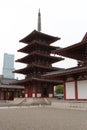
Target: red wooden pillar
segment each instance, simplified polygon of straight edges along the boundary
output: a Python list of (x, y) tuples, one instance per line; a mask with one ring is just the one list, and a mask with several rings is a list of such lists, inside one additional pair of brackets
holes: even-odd
[(41, 99), (43, 96), (43, 86), (41, 86)]
[(64, 100), (66, 100), (66, 84), (64, 80)]
[(0, 90), (0, 100), (1, 98), (1, 88)]
[(8, 100), (8, 89), (5, 93), (5, 100)]
[(75, 100), (79, 99), (78, 98), (78, 94), (77, 85), (77, 80), (75, 80)]
[(17, 93), (16, 95), (17, 91), (18, 90), (14, 89), (14, 98), (16, 98), (16, 97)]
[(54, 99), (54, 87), (53, 85), (53, 91), (52, 89), (53, 93), (52, 91), (53, 97)]
[(28, 87), (26, 87), (24, 92), (25, 94), (26, 99), (28, 96), (29, 98), (29, 91)]
[(35, 97), (37, 97), (37, 87), (36, 86), (34, 87), (35, 91)]

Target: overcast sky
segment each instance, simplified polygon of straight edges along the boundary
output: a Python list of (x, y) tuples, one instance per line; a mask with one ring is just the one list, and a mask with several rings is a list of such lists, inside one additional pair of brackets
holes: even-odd
[[(87, 31), (87, 0), (41, 0), (0, 0), (0, 74), (2, 74), (3, 58), (4, 53), (8, 53), (16, 55), (15, 56), (15, 60), (19, 58), (19, 57), (23, 57), (23, 55), (18, 53), (17, 50), (23, 47), (23, 44), (18, 41), (30, 33), (35, 29), (37, 29), (37, 20), (38, 10), (40, 7), (41, 13), (42, 32), (51, 35), (56, 36), (61, 38), (61, 40), (56, 42), (54, 45), (62, 47), (65, 47), (76, 43), (81, 41), (83, 37)], [(61, 66), (67, 68), (65, 67), (70, 67), (74, 65), (73, 61), (67, 62), (69, 61), (64, 61), (66, 62), (61, 62), (56, 65)], [(15, 65), (16, 70), (18, 67), (19, 69), (21, 65), (17, 63)]]

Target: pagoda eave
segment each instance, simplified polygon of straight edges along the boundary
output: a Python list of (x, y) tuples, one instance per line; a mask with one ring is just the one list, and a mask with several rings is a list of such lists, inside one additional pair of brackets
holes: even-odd
[(27, 74), (31, 72), (36, 69), (42, 70), (43, 71), (44, 69), (45, 72), (54, 71), (58, 70), (60, 68), (52, 67), (47, 67), (40, 65), (33, 64), (31, 65), (26, 67), (22, 69), (19, 69), (12, 72), (14, 73)]
[(24, 86), (28, 84), (37, 83), (41, 83), (39, 82), (44, 83), (51, 83), (55, 85), (62, 84), (62, 80), (53, 80), (41, 78), (29, 78), (21, 80), (20, 80), (16, 82), (12, 83), (15, 85), (20, 85)]
[(22, 42), (28, 44), (36, 38), (36, 40), (39, 36), (41, 39), (46, 39), (46, 40), (49, 44), (56, 41), (60, 39), (60, 38), (52, 36), (51, 36), (47, 34), (42, 33), (35, 30), (27, 36), (20, 40), (19, 42)]
[[(16, 62), (26, 63), (27, 64), (32, 62), (36, 59), (34, 58), (38, 59), (36, 58), (39, 57), (39, 59), (43, 59), (41, 58), (47, 59), (51, 62), (50, 63), (58, 62), (59, 61), (64, 60), (64, 58), (60, 57), (49, 56), (45, 54), (41, 54), (37, 52), (35, 52), (31, 54), (24, 57), (20, 59), (16, 60)], [(32, 61), (32, 59), (33, 59), (33, 60)]]
[(53, 45), (49, 46), (48, 44), (39, 42), (38, 40), (38, 42), (35, 40), (26, 46), (18, 50), (18, 52), (29, 53), (33, 50), (36, 48), (34, 47), (40, 46), (41, 48), (45, 48), (50, 50), (51, 51), (56, 50), (60, 47), (51, 46)]

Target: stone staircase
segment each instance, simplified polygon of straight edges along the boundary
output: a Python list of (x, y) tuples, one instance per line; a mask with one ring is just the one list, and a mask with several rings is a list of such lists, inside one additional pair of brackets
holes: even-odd
[(65, 100), (67, 101), (63, 100), (59, 100), (55, 98), (15, 98), (14, 101), (10, 101), (8, 100), (4, 101), (0, 101), (0, 107), (6, 107), (21, 106), (47, 106), (48, 105), (54, 108), (57, 107), (55, 108), (64, 109), (70, 109), (83, 110), (87, 110), (87, 101), (69, 101)]
[(26, 100), (21, 104), (24, 105), (34, 105), (32, 106), (37, 105), (51, 105), (51, 102), (46, 98), (26, 98)]
[(26, 101), (26, 98), (15, 98), (14, 101), (11, 102), (16, 105), (16, 104), (19, 105)]
[(36, 106), (43, 105), (51, 105), (50, 99), (49, 101), (48, 98), (16, 98), (12, 101), (9, 100), (3, 101), (0, 102), (0, 106), (33, 106), (38, 105)]

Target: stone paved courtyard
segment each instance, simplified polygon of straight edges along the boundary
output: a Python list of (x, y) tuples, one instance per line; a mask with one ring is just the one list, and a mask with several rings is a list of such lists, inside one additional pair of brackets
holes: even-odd
[(87, 111), (85, 110), (75, 110), (61, 109), (49, 107), (32, 107), (18, 108), (14, 107), (16, 108), (1, 108), (0, 111), (0, 130), (87, 130)]

